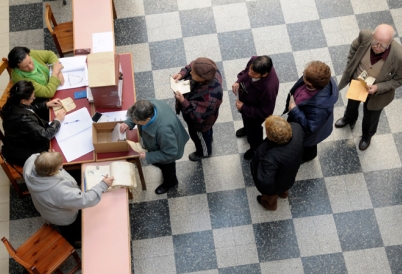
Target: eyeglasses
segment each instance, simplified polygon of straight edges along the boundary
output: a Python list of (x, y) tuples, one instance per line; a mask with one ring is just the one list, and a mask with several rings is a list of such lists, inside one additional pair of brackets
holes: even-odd
[(371, 43), (372, 46), (380, 47), (383, 51), (384, 50), (388, 49), (389, 45), (386, 46), (378, 42), (373, 40)]

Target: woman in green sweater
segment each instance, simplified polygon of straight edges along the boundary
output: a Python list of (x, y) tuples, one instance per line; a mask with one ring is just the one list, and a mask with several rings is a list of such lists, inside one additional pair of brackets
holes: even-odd
[[(8, 55), (9, 67), (13, 69), (11, 75), (12, 80), (14, 84), (22, 80), (30, 81), (33, 84), (35, 92), (35, 96), (39, 98), (52, 98), (54, 95), (58, 86), (63, 85), (64, 81), (63, 75), (61, 71), (63, 67), (56, 56), (52, 51), (42, 50), (31, 50), (25, 47), (14, 47)], [(53, 66), (51, 74), (50, 73), (49, 66)]]

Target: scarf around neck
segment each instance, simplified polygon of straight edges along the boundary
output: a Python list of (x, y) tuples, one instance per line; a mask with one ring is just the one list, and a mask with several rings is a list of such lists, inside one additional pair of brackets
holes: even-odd
[(23, 71), (17, 68), (14, 68), (17, 74), (25, 78), (27, 78), (33, 80), (38, 83), (42, 85), (46, 85), (48, 82), (48, 78), (49, 72), (48, 68), (44, 66), (40, 63), (37, 61), (31, 56), (32, 61), (33, 59), (34, 65), (34, 70), (29, 72)]

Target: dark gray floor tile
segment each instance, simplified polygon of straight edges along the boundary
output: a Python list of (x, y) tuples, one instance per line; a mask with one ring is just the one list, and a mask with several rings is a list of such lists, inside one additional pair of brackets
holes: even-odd
[(270, 55), (271, 58), (273, 62), (273, 66), (277, 74), (280, 83), (292, 82), (292, 81), (296, 82), (300, 77), (297, 72), (296, 66), (293, 54), (291, 53), (279, 53), (281, 54), (276, 54)]
[(129, 206), (130, 214), (130, 224), (136, 224), (131, 226), (131, 236), (132, 240), (136, 240), (153, 238), (167, 236), (171, 236), (170, 216), (168, 203), (166, 199), (154, 201), (146, 202), (130, 204)]
[(348, 53), (349, 53), (350, 45), (340, 45), (338, 46), (328, 47), (334, 69), (334, 74), (338, 76), (343, 75), (343, 72), (346, 66)]
[[(33, 204), (31, 196), (28, 196), (21, 199), (18, 195), (17, 193), (11, 185), (10, 188), (10, 221), (13, 220), (36, 217), (40, 216), (39, 212), (36, 210), (34, 204)], [(20, 187), (22, 191), (28, 190), (24, 182), (23, 184), (19, 184)]]
[(186, 60), (183, 40), (181, 39), (168, 40), (164, 41), (152, 42), (149, 43), (150, 52), (152, 68), (153, 70), (170, 68), (175, 67), (182, 67), (186, 65)]
[(212, 231), (203, 231), (201, 232), (197, 232), (177, 235), (173, 235), (173, 243), (175, 255), (176, 264), (176, 268), (178, 273), (183, 273), (200, 271), (204, 270), (215, 269), (217, 268), (217, 264), (214, 241)]
[(214, 15), (211, 7), (207, 8), (194, 9), (181, 11), (180, 10), (179, 16), (180, 14), (180, 20), (182, 31), (183, 37), (188, 37), (216, 33), (216, 29)]
[(399, 168), (393, 169), (377, 171), (369, 172), (364, 174), (367, 186), (371, 199), (374, 208), (381, 207), (397, 205), (402, 205), (402, 186), (401, 182), (402, 174), (402, 170)]
[[(252, 161), (248, 160), (245, 160), (243, 156), (241, 156), (240, 159), (242, 167), (244, 181), (246, 187), (254, 187), (255, 185), (254, 181), (251, 174), (250, 162)], [(244, 138), (246, 138), (245, 136)]]
[(301, 258), (304, 270), (305, 273), (314, 274), (323, 274), (321, 273), (330, 274), (335, 274), (348, 273), (342, 253), (336, 253), (334, 254), (329, 254), (317, 256), (307, 257), (303, 257)]
[(256, 243), (259, 259), (260, 262), (263, 262), (296, 258), (300, 257), (300, 254), (295, 233), (293, 222), (292, 220), (286, 220), (282, 221), (278, 221), (266, 223), (253, 224)]
[(214, 140), (212, 144), (212, 157), (216, 156), (220, 156), (233, 154), (237, 154), (238, 152), (237, 144), (234, 129), (233, 122), (227, 122), (223, 123), (218, 123), (214, 124), (213, 129), (213, 136)]
[(334, 214), (334, 218), (339, 238), (341, 245), (342, 251), (348, 251), (372, 248), (384, 246), (382, 239), (373, 209), (369, 209), (367, 210), (356, 211)]
[(394, 274), (398, 274), (402, 273), (402, 245), (397, 245), (395, 246), (389, 246), (385, 247), (386, 252), (392, 273)]
[(45, 50), (49, 50), (52, 51), (59, 56), (58, 53), (57, 49), (55, 45), (54, 40), (52, 36), (47, 28), (45, 28), (44, 31), (44, 44)]
[[(334, 107), (341, 107), (345, 106), (342, 99), (339, 98), (342, 96), (338, 91), (338, 99), (336, 103), (335, 102)], [(330, 77), (333, 79), (337, 86), (338, 86), (339, 83), (338, 82), (337, 78), (333, 76), (334, 77)]]
[(246, 2), (249, 17), (251, 26), (253, 28), (268, 26), (283, 24), (285, 24), (285, 22), (282, 11), (280, 1), (278, 0), (268, 0), (266, 1), (252, 1)]
[(220, 268), (219, 270), (219, 274), (245, 274), (243, 273), (252, 274), (261, 274), (261, 269), (259, 264), (250, 264), (248, 265), (243, 265), (231, 267), (224, 268)]
[(223, 61), (227, 60), (231, 60), (243, 58), (250, 58), (250, 56), (256, 55), (256, 50), (254, 45), (254, 41), (251, 29), (246, 30), (234, 31), (230, 32), (218, 33), (218, 38), (221, 51), (222, 59)]
[(211, 0), (212, 6), (223, 5), (225, 4), (240, 3), (244, 2), (244, 0)]
[(236, 105), (235, 105), (237, 97), (234, 95), (232, 90), (228, 90), (229, 99), (230, 103), (231, 111), (233, 119), (233, 121), (238, 121), (242, 120), (242, 118), (241, 114), (236, 107)]
[(173, 12), (178, 10), (177, 0), (148, 0), (143, 2), (144, 3), (144, 7), (145, 15), (156, 14), (169, 12)]
[(398, 0), (387, 0), (389, 8), (392, 9), (402, 8), (402, 1)]
[[(9, 261), (9, 272), (10, 274), (14, 273), (15, 274), (19, 273), (23, 274), (28, 273), (23, 267), (12, 258), (10, 258)], [(16, 247), (15, 247), (13, 248), (18, 248)]]
[(320, 215), (332, 213), (330, 202), (324, 180), (323, 178), (317, 178), (319, 179), (314, 179), (298, 181), (292, 186), (289, 196), (289, 202), (293, 218), (298, 218), (303, 217)]
[(206, 189), (205, 184), (203, 172), (202, 163), (201, 161), (196, 162), (188, 161), (183, 162), (176, 162), (176, 172), (179, 182), (179, 184), (167, 193), (169, 199), (170, 198), (181, 197), (191, 195), (206, 193)]
[(387, 11), (369, 12), (371, 13), (355, 14), (359, 29), (369, 29), (374, 30), (377, 25), (385, 23), (386, 24), (392, 25), (395, 29), (395, 25), (391, 14), (389, 10), (385, 10)]
[(146, 27), (145, 16), (138, 16), (140, 17), (119, 18), (114, 21), (115, 35), (115, 42), (116, 46), (121, 46), (135, 44), (144, 43), (148, 42), (147, 31)]
[(353, 9), (350, 0), (340, 0), (336, 1), (324, 0), (316, 0), (315, 2), (317, 7), (320, 18), (320, 19), (337, 17), (342, 16), (352, 15), (353, 13)]
[(305, 50), (309, 50), (311, 49), (327, 47), (326, 39), (323, 31), (322, 26), (319, 20), (311, 21), (297, 23), (287, 24), (287, 28), (289, 35), (293, 51)]
[(402, 162), (402, 132), (398, 132), (400, 133), (393, 133), (393, 136), (395, 143), (399, 156)]
[(318, 156), (320, 161), (321, 167), (324, 177), (331, 176), (338, 176), (348, 174), (361, 172), (362, 168), (359, 160), (354, 141), (352, 138), (348, 140), (344, 140), (334, 141), (325, 142), (320, 144), (318, 150)]
[(222, 86), (224, 93), (226, 90), (226, 85), (227, 87), (225, 73), (222, 61), (215, 61), (214, 59), (214, 63), (215, 62), (217, 66), (219, 71), (220, 71), (222, 78)]
[(39, 29), (43, 29), (43, 3), (32, 3), (34, 4), (17, 5), (9, 6), (9, 31), (12, 32), (23, 31), (28, 30)]
[(136, 101), (151, 98), (155, 98), (154, 86), (153, 81), (153, 76), (152, 71), (147, 71), (145, 72), (138, 72), (134, 73), (135, 84), (136, 94)]
[(210, 213), (211, 220), (211, 224), (213, 229), (238, 226), (251, 224), (251, 217), (246, 193), (245, 189), (238, 189), (234, 190), (224, 191), (219, 192), (209, 193), (207, 195)]

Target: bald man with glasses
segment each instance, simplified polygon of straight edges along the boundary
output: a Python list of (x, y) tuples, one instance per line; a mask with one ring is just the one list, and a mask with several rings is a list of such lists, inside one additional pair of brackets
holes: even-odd
[[(395, 93), (395, 89), (402, 85), (402, 46), (393, 39), (395, 31), (392, 26), (385, 24), (381, 24), (376, 27), (374, 31), (368, 30), (361, 30), (358, 37), (352, 42), (347, 60), (347, 65), (342, 78), (339, 84), (339, 90), (343, 89), (353, 79), (357, 80), (358, 75), (365, 70), (368, 74), (376, 79), (373, 85), (368, 85), (368, 97), (363, 107), (362, 137), (359, 143), (359, 149), (363, 151), (369, 147), (372, 136), (376, 133), (381, 112), (394, 98)], [(349, 100), (343, 117), (337, 120), (335, 124), (335, 128), (342, 128), (349, 124), (354, 124), (358, 117), (358, 108), (361, 101)]]

